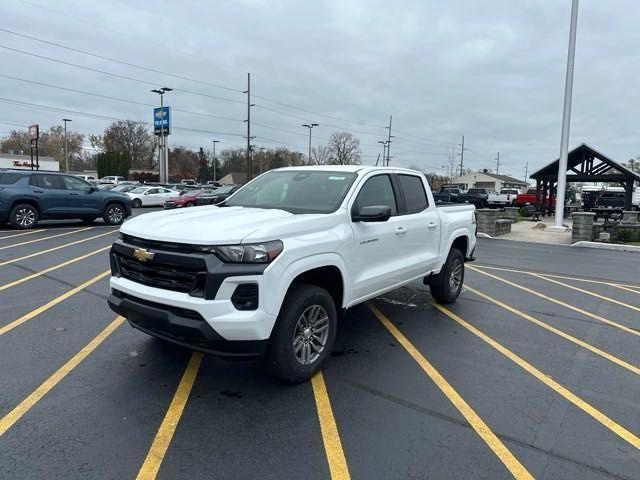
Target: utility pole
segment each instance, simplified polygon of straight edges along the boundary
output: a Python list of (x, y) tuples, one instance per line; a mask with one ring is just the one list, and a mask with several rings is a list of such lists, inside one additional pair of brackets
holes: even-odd
[(527, 182), (528, 170), (528, 160), (525, 165), (525, 172), (524, 181)]
[(497, 152), (496, 163), (496, 174), (499, 174), (500, 158), (500, 152)]
[(461, 159), (460, 164), (460, 176), (464, 175), (463, 174), (464, 156), (464, 151), (469, 149), (464, 148), (464, 144), (465, 138), (463, 134), (461, 144), (458, 145), (461, 147), (461, 151), (459, 155)]
[(245, 121), (247, 125), (247, 133), (246, 137), (247, 141), (247, 150), (246, 154), (247, 158), (247, 182), (251, 180), (252, 178), (253, 169), (251, 153), (251, 141), (254, 137), (251, 136), (250, 126), (251, 122), (250, 120), (251, 116), (251, 107), (256, 105), (251, 103), (250, 82), (250, 72), (247, 75), (247, 90), (242, 93), (247, 93), (247, 118)]
[(264, 173), (263, 172), (263, 161), (264, 153), (266, 150), (266, 148), (264, 147), (260, 147), (260, 174)]
[(392, 122), (392, 115), (390, 115), (389, 122), (389, 126), (384, 128), (388, 128), (387, 151), (387, 158), (386, 165), (389, 166), (390, 156), (390, 148), (391, 138), (394, 138), (391, 134)]
[(312, 130), (313, 128), (320, 125), (317, 123), (308, 123), (310, 124), (306, 124), (300, 125), (309, 129), (309, 133), (308, 152), (308, 162), (310, 166), (312, 162), (311, 157), (311, 150)]
[(67, 123), (72, 121), (71, 119), (63, 118), (64, 126), (64, 148), (65, 168), (65, 172), (69, 174), (68, 146), (67, 125)]
[(217, 140), (212, 140), (213, 148), (213, 181), (216, 181), (216, 162), (217, 164), (216, 155), (216, 143), (218, 143), (221, 141)]
[(561, 141), (556, 196), (555, 219), (553, 229), (556, 231), (567, 231), (563, 225), (565, 197), (567, 164), (568, 158), (568, 146), (570, 126), (573, 80), (577, 24), (578, 8), (578, 0), (572, 0), (570, 31), (565, 84), (563, 115), (562, 118)]
[(382, 157), (382, 166), (385, 166), (386, 154), (387, 145), (388, 145), (387, 140), (381, 140), (383, 141), (378, 141), (378, 143), (382, 144), (383, 148)]

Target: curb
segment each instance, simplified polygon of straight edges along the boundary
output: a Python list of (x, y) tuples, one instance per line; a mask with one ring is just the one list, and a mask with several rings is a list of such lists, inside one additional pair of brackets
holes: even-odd
[(488, 234), (480, 232), (476, 235), (479, 238), (494, 238)]
[(621, 244), (612, 244), (596, 242), (586, 241), (580, 241), (575, 243), (571, 244), (571, 247), (576, 247), (591, 248), (611, 250), (617, 251), (634, 252), (640, 253), (640, 246), (627, 245)]

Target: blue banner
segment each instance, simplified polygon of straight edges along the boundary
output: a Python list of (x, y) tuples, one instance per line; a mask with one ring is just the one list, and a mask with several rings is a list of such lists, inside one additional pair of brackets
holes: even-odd
[(170, 129), (171, 125), (170, 118), (170, 106), (166, 106), (161, 108), (154, 108), (153, 114), (154, 134), (157, 135), (162, 135), (160, 134), (169, 135), (170, 133)]

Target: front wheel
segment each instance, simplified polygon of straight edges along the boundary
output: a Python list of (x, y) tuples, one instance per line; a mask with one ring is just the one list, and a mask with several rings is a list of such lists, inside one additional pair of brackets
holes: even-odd
[(33, 205), (27, 204), (19, 204), (12, 209), (10, 215), (10, 222), (13, 227), (20, 229), (29, 229), (34, 227), (38, 223), (39, 217), (39, 212)]
[(267, 359), (269, 368), (276, 377), (291, 383), (299, 383), (310, 378), (319, 370), (320, 366), (332, 349), (336, 334), (337, 320), (336, 306), (332, 297), (325, 289), (312, 285), (300, 283), (292, 286), (286, 297), (272, 333)]
[(429, 282), (432, 297), (439, 303), (444, 304), (450, 304), (455, 302), (461, 291), (464, 281), (464, 257), (461, 251), (455, 248), (452, 248), (439, 274), (435, 275)]
[(123, 206), (117, 203), (113, 203), (106, 206), (103, 218), (104, 222), (108, 225), (118, 225), (122, 224), (125, 218), (125, 211)]

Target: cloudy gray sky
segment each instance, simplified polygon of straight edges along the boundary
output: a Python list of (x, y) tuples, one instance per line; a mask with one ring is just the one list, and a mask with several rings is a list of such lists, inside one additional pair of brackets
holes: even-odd
[[(530, 172), (558, 156), (571, 0), (429, 0), (413, 1), (339, 0), (310, 2), (239, 0), (204, 2), (185, 0), (175, 2), (0, 0), (0, 28), (195, 79), (201, 83), (154, 73), (0, 31), (0, 45), (139, 80), (135, 81), (87, 70), (0, 48), (0, 123), (0, 135), (17, 125), (37, 123), (46, 128), (65, 116), (73, 119), (73, 128), (83, 133), (100, 133), (111, 120), (37, 108), (6, 102), (10, 100), (108, 117), (151, 121), (150, 104), (157, 101), (149, 83), (176, 88), (166, 98), (171, 107), (193, 113), (174, 111), (175, 131), (169, 144), (209, 148), (211, 138), (221, 139), (220, 147), (242, 145), (246, 76), (251, 71), (255, 144), (270, 147), (282, 145), (306, 152), (307, 134), (301, 123), (318, 122), (313, 144), (324, 141), (336, 129), (356, 133), (362, 142), (363, 163), (375, 163), (389, 114), (393, 115), (392, 163), (443, 172), (449, 150), (465, 134), (465, 166), (476, 169), (495, 167), (495, 154), (500, 151), (503, 172), (522, 178), (526, 161)], [(580, 5), (570, 146), (585, 142), (621, 161), (640, 154), (638, 137), (640, 94), (638, 75), (640, 71), (640, 4), (635, 0), (583, 0)], [(49, 84), (142, 103), (127, 103), (20, 81), (15, 78)]]

